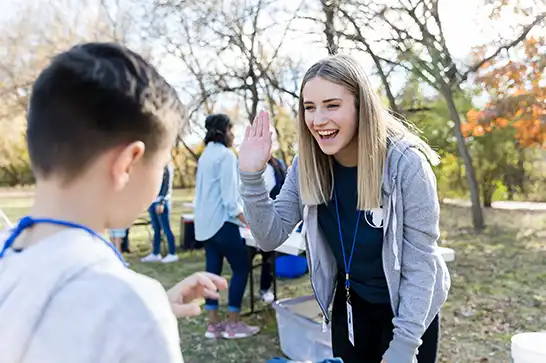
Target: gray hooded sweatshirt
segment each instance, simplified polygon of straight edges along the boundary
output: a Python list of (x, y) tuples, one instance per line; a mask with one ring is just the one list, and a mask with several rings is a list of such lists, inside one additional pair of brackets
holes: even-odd
[[(382, 203), (384, 210), (384, 241), (382, 251), (383, 264), (393, 312), (394, 337), (383, 357), (389, 363), (415, 363), (418, 348), (422, 343), (421, 337), (446, 300), (450, 284), (449, 272), (443, 259), (436, 249), (439, 236), (439, 206), (436, 188), (436, 180), (430, 165), (423, 154), (406, 141), (396, 141), (389, 146), (382, 187)], [(336, 260), (318, 225), (316, 205), (304, 205), (300, 197), (298, 179), (298, 162), (296, 157), (281, 191), (274, 202), (269, 198), (261, 172), (251, 173), (241, 172), (241, 192), (246, 217), (252, 233), (260, 247), (268, 252), (281, 245), (299, 222), (304, 221), (303, 234), (306, 244), (312, 290), (324, 316), (323, 329), (328, 328), (330, 318), (329, 309), (333, 299), (337, 274)]]

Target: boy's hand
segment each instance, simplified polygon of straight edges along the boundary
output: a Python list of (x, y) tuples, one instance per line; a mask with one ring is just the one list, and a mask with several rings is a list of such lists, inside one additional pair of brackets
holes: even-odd
[(223, 290), (227, 288), (227, 281), (221, 277), (210, 273), (202, 272), (198, 272), (184, 279), (167, 292), (173, 313), (178, 317), (195, 316), (201, 314), (201, 309), (199, 305), (193, 302), (196, 299), (205, 297), (211, 299), (219, 299), (218, 290)]

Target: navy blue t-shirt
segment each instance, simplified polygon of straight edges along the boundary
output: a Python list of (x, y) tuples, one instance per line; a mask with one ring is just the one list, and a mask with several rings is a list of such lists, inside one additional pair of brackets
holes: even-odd
[[(390, 299), (387, 285), (383, 269), (382, 256), (383, 234), (383, 219), (381, 209), (372, 211), (362, 211), (360, 218), (350, 273), (351, 288), (363, 299), (371, 303), (389, 303)], [(347, 262), (348, 262), (351, 250), (357, 218), (357, 167), (345, 167), (334, 161), (334, 177), (339, 209), (341, 227)], [(338, 268), (341, 273), (345, 273), (345, 268), (341, 246), (337, 218), (335, 201), (331, 200), (328, 204), (318, 205), (318, 223), (336, 259)]]

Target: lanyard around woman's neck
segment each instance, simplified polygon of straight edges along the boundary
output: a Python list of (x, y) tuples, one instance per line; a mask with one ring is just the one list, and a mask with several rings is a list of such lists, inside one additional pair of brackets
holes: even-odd
[(341, 245), (342, 254), (345, 270), (345, 285), (347, 292), (347, 298), (349, 298), (350, 280), (350, 270), (352, 263), (358, 230), (360, 220), (361, 212), (362, 211), (358, 210), (355, 228), (353, 236), (352, 244), (350, 254), (348, 260), (346, 255), (341, 225), (341, 220), (339, 210), (339, 203), (336, 191), (334, 187), (334, 197), (339, 236)]

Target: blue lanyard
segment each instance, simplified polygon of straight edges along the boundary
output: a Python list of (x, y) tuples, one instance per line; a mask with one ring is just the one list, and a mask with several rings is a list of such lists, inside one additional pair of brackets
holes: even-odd
[(11, 235), (6, 241), (3, 248), (0, 252), (0, 259), (4, 256), (6, 251), (10, 249), (17, 237), (27, 228), (29, 228), (38, 223), (46, 223), (63, 226), (71, 228), (81, 229), (87, 232), (93, 236), (98, 238), (108, 246), (116, 255), (124, 265), (126, 264), (124, 258), (111, 242), (110, 242), (96, 232), (86, 226), (66, 221), (52, 219), (46, 218), (41, 219), (39, 218), (35, 219), (29, 216), (26, 216), (21, 219), (17, 225), (12, 231)]
[(356, 239), (358, 233), (359, 219), (360, 221), (361, 211), (359, 210), (357, 214), (357, 218), (352, 244), (350, 256), (348, 262), (346, 255), (341, 226), (339, 210), (337, 194), (334, 187), (334, 198), (336, 209), (336, 213), (339, 233), (340, 241), (342, 250), (343, 260), (345, 268), (346, 277), (345, 282), (345, 286), (347, 290), (347, 295), (349, 295), (350, 282), (349, 275), (350, 269), (352, 264), (352, 260), (354, 252)]

